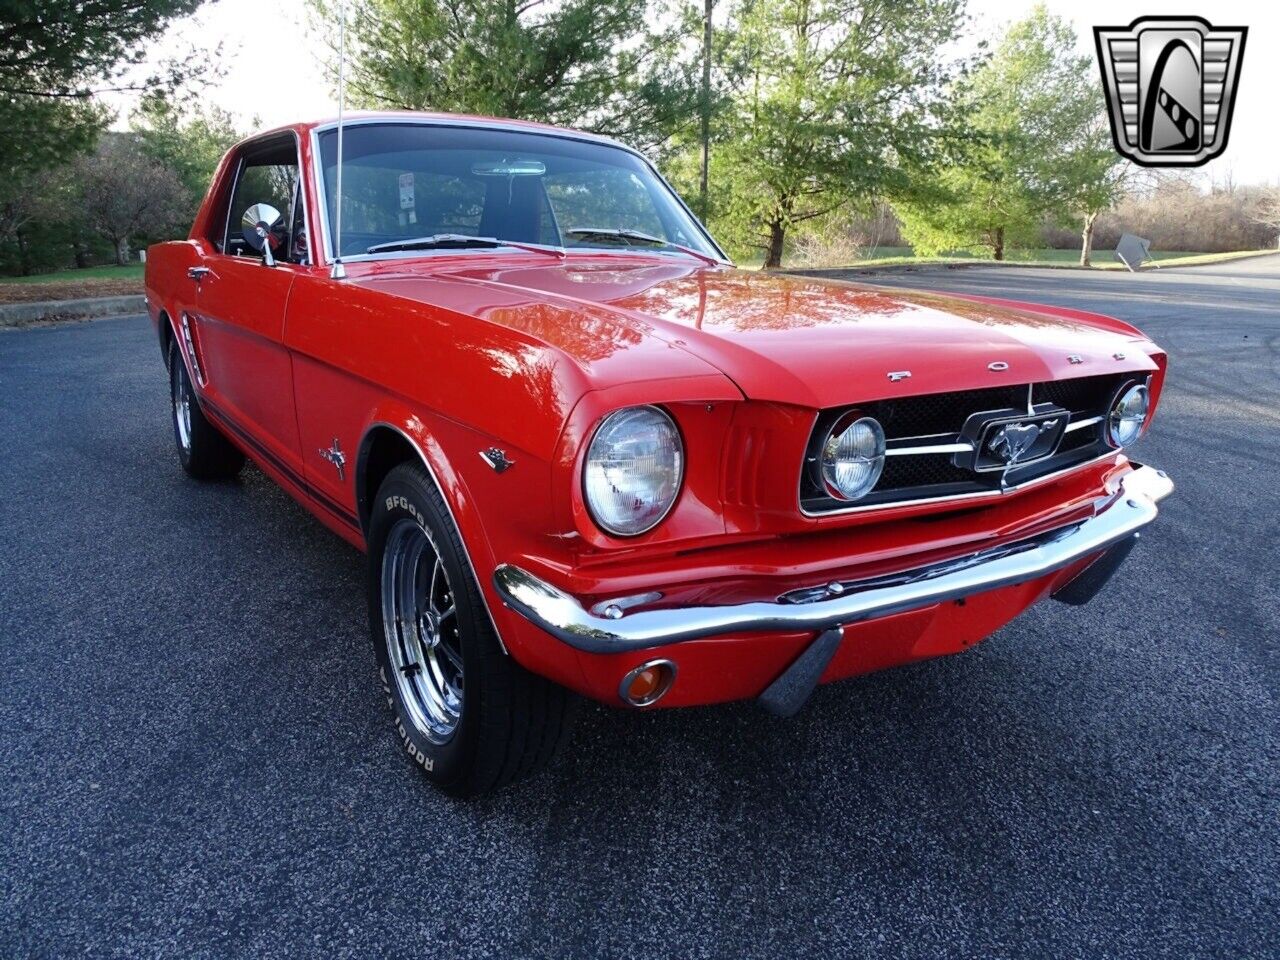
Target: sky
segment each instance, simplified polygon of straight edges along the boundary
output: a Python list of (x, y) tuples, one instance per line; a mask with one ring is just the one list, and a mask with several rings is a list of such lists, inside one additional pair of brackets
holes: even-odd
[[(336, 103), (323, 64), (325, 48), (311, 30), (308, 0), (213, 0), (194, 15), (176, 23), (154, 48), (162, 57), (194, 47), (212, 50), (222, 45), (221, 61), (227, 74), (219, 84), (203, 93), (206, 99), (230, 111), (245, 130), (336, 114)], [(1070, 21), (1078, 34), (1080, 51), (1094, 58), (1093, 26), (1126, 26), (1138, 16), (1197, 14), (1216, 26), (1249, 26), (1229, 144), (1224, 154), (1200, 169), (1206, 181), (1280, 184), (1280, 127), (1269, 95), (1280, 87), (1280, 2), (1223, 0), (1166, 5), (1147, 0), (1136, 4), (1127, 0), (1046, 0), (1048, 10)], [(970, 37), (997, 40), (1005, 24), (1029, 14), (1033, 0), (969, 0)], [(122, 126), (133, 104), (127, 95), (111, 98)]]

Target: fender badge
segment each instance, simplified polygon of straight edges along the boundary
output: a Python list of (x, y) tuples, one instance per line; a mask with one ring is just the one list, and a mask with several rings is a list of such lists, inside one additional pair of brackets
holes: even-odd
[(988, 364), (988, 370), (995, 372), (1002, 372), (1009, 369), (1009, 364), (1004, 361), (994, 361)]
[(504, 472), (514, 465), (514, 461), (510, 460), (502, 449), (496, 447), (492, 447), (479, 453), (482, 460), (487, 464), (496, 472), (500, 474)]
[(903, 380), (908, 379), (912, 376), (911, 371), (905, 370), (901, 371), (888, 372), (887, 376), (890, 381), (895, 383)]
[(331, 448), (327, 449), (320, 449), (318, 452), (321, 457), (332, 464), (336, 469), (338, 473), (338, 477), (340, 481), (345, 481), (345, 456), (340, 448), (339, 440), (334, 437)]
[(1067, 358), (1068, 362), (1073, 365), (1078, 365), (1083, 363), (1083, 358), (1079, 355), (1069, 355)]

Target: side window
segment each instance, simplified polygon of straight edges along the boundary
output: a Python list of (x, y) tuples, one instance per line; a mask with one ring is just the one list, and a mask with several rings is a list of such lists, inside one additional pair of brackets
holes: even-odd
[(295, 145), (291, 139), (278, 145), (247, 151), (242, 161), (228, 211), (224, 252), (233, 256), (259, 256), (243, 239), (241, 223), (244, 213), (255, 204), (269, 204), (281, 213), (277, 245), (273, 248), (276, 258), (286, 262), (302, 262), (306, 260), (307, 238), (299, 233), (305, 223), (302, 213), (299, 186), (299, 171)]

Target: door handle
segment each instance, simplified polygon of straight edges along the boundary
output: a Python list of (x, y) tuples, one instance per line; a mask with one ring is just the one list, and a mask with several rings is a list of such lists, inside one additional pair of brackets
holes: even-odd
[(187, 273), (188, 277), (194, 280), (199, 284), (206, 276), (213, 275), (212, 269), (205, 266), (193, 266), (188, 268)]

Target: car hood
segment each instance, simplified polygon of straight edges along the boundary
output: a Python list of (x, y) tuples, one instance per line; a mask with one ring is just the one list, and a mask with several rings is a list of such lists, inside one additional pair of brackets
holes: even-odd
[[(458, 266), (445, 271), (450, 279), (526, 295), (531, 310), (551, 302), (566, 311), (569, 324), (573, 311), (597, 325), (603, 311), (634, 336), (615, 340), (618, 351), (633, 348), (638, 340), (657, 339), (688, 352), (725, 373), (748, 398), (822, 407), (908, 395), (943, 392), (1155, 368), (1155, 364), (1134, 341), (1147, 342), (1139, 332), (1114, 320), (1056, 315), (949, 296), (903, 291), (790, 275), (695, 265), (673, 258), (585, 258), (543, 263), (524, 256), (519, 261)], [(429, 302), (432, 284), (424, 274), (419, 282), (401, 272), (366, 283)], [(520, 326), (519, 311), (505, 310), (500, 321)]]

